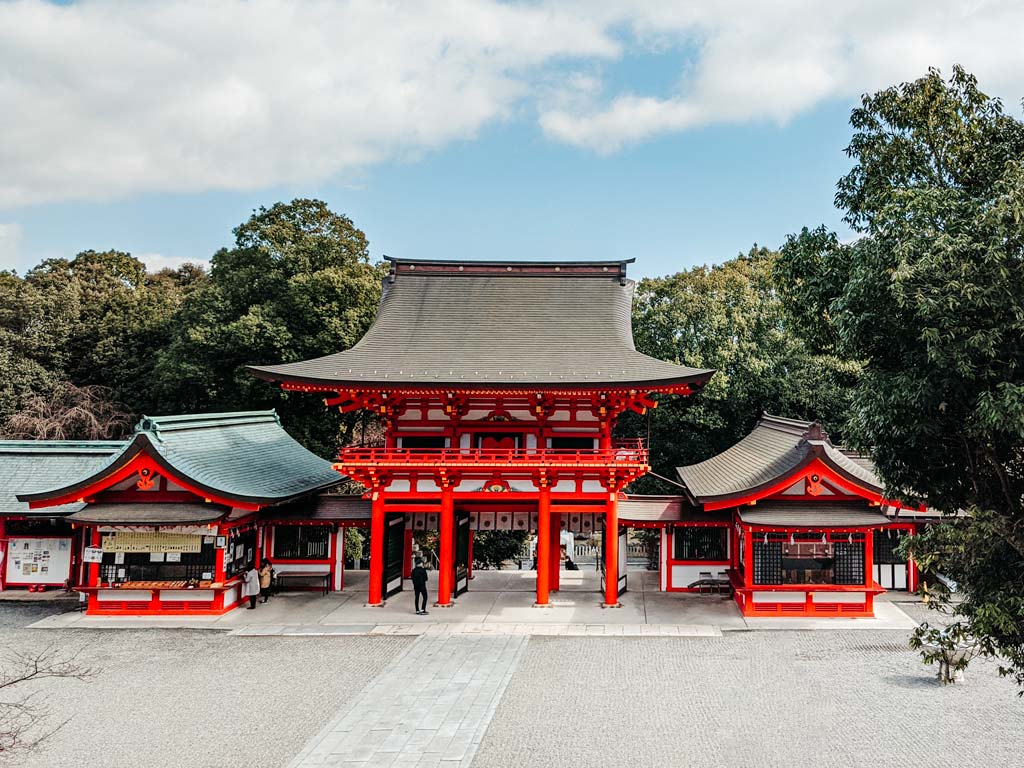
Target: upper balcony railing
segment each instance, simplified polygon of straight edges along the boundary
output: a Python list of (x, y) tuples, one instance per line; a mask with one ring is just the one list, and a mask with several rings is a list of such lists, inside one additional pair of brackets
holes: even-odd
[(611, 447), (592, 449), (513, 448), (408, 448), (386, 447), (350, 447), (341, 449), (336, 464), (339, 469), (371, 466), (396, 468), (405, 467), (500, 468), (569, 467), (646, 466), (648, 459), (648, 451), (643, 439), (616, 440)]

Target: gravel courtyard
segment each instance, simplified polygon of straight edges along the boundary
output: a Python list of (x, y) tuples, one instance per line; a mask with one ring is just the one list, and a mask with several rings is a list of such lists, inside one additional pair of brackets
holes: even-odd
[(33, 687), (46, 701), (52, 725), (69, 720), (38, 752), (15, 764), (20, 768), (53, 768), (60, 766), (111, 768), (215, 767), (277, 768), (286, 764), (321, 727), (408, 645), (412, 638), (392, 637), (244, 638), (203, 630), (32, 630), (22, 628), (53, 609), (0, 603), (0, 645), (5, 649), (50, 645), (67, 653), (79, 648), (82, 663), (99, 671), (89, 681), (47, 680)]
[[(964, 684), (942, 689), (906, 646), (906, 631), (732, 631), (717, 637), (528, 637), (498, 702), (475, 753), (447, 763), (438, 755), (372, 754), (365, 763), (349, 763), (357, 754), (329, 754), (323, 764), (472, 766), (477, 768), (584, 765), (679, 766), (1019, 766), (1024, 736), (1024, 705), (1010, 682), (998, 677), (992, 664), (973, 666)], [(354, 701), (390, 678), (391, 689), (407, 687), (403, 650), (419, 648), (427, 666), (438, 656), (448, 656), (447, 688), (472, 679), (472, 664), (461, 664), (468, 638), (367, 636), (245, 637), (207, 630), (25, 629), (55, 608), (0, 603), (0, 643), (5, 649), (50, 644), (65, 650), (80, 648), (83, 662), (100, 670), (89, 681), (55, 680), (38, 685), (56, 723), (71, 718), (43, 750), (17, 765), (42, 766), (240, 766), (284, 768)], [(387, 708), (372, 714), (400, 733), (402, 724)], [(486, 674), (487, 653), (475, 665)]]

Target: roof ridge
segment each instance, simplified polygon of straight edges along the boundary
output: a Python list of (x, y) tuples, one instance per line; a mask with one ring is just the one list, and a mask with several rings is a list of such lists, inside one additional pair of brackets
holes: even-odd
[(422, 259), (393, 257), (384, 255), (383, 259), (392, 263), (421, 264), (433, 264), (447, 266), (469, 265), (486, 266), (515, 266), (519, 265), (532, 266), (598, 266), (631, 264), (635, 262), (637, 258), (601, 260), (569, 260), (563, 261), (502, 259), (496, 260), (456, 259)]
[(219, 428), (271, 422), (281, 424), (275, 409), (260, 411), (223, 412), (205, 414), (188, 414), (161, 416), (151, 416), (143, 415), (135, 428), (136, 434), (151, 433), (159, 439), (160, 433), (213, 428)]
[(115, 450), (127, 444), (128, 440), (52, 440), (40, 439), (38, 440), (0, 440), (0, 453), (7, 452), (17, 452), (25, 450), (36, 452), (52, 451), (77, 452), (97, 452), (105, 450)]

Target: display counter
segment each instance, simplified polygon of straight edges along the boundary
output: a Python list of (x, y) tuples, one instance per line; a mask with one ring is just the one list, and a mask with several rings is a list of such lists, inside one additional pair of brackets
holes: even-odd
[(234, 578), (225, 582), (202, 582), (196, 586), (189, 586), (183, 581), (146, 581), (126, 582), (116, 585), (102, 585), (95, 587), (81, 587), (77, 590), (88, 595), (87, 612), (91, 615), (160, 614), (167, 615), (217, 615), (231, 610), (239, 603), (241, 578)]

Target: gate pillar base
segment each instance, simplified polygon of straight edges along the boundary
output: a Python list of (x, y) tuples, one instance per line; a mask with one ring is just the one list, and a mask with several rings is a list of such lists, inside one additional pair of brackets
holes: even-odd
[(555, 607), (549, 603), (535, 603), (531, 607), (538, 608), (544, 608), (546, 609)]
[(621, 608), (623, 604), (619, 603), (609, 604), (607, 603), (601, 603), (601, 608)]

